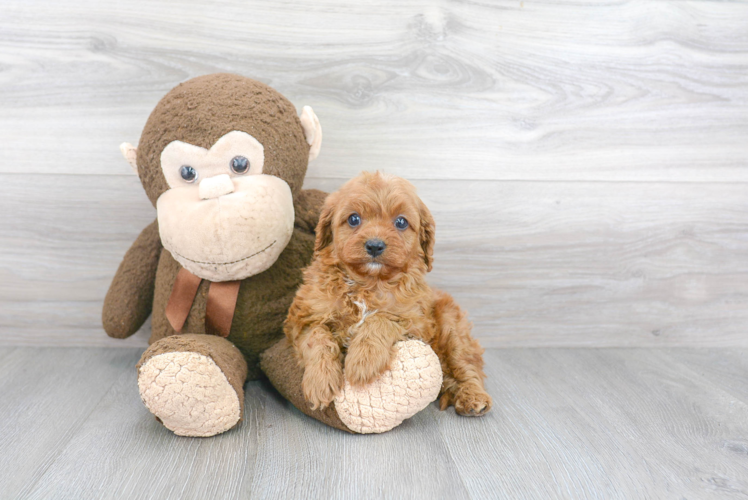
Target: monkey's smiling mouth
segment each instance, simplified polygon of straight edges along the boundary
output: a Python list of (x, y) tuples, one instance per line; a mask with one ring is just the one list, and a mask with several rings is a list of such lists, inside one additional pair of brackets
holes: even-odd
[(229, 265), (245, 261), (258, 255), (266, 251), (274, 245), (278, 241), (275, 240), (263, 249), (256, 252), (246, 257), (234, 261), (226, 262), (214, 262), (200, 261), (188, 258), (176, 252), (172, 252), (176, 255), (181, 258), (198, 264), (215, 265)]

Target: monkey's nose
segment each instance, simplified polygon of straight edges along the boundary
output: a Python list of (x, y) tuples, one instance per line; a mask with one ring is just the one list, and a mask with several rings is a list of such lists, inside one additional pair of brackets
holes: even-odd
[(219, 197), (220, 196), (234, 192), (234, 186), (229, 174), (222, 174), (203, 179), (199, 184), (199, 195), (201, 199), (205, 200)]
[(376, 257), (382, 254), (386, 248), (386, 244), (380, 239), (371, 239), (365, 242), (365, 247), (367, 252), (371, 257)]

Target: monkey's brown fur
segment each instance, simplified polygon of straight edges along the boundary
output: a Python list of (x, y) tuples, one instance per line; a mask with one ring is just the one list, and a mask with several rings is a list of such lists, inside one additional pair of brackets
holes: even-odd
[[(265, 147), (264, 173), (279, 177), (288, 183), (293, 193), (296, 218), (291, 240), (276, 262), (267, 270), (242, 281), (230, 334), (227, 339), (240, 349), (248, 363), (250, 380), (261, 376), (258, 361), (261, 353), (283, 337), (282, 323), (302, 278), (301, 269), (309, 263), (313, 251), (314, 229), (325, 194), (315, 190), (301, 190), (308, 162), (309, 150), (295, 107), (277, 91), (259, 82), (238, 75), (214, 74), (192, 79), (175, 87), (157, 105), (149, 117), (138, 145), (137, 156), (138, 171), (143, 187), (154, 206), (159, 196), (169, 188), (160, 165), (160, 155), (165, 146), (175, 139), (209, 149), (218, 138), (233, 130), (245, 131), (258, 139)], [(125, 338), (137, 331), (152, 311), (152, 330), (151, 343), (176, 333), (166, 319), (165, 310), (176, 276), (181, 267), (161, 245), (157, 221), (145, 229), (124, 257), (105, 299), (102, 317), (105, 330), (112, 337)], [(209, 282), (203, 280), (182, 331), (192, 333), (204, 333), (206, 301)]]
[[(368, 384), (389, 368), (395, 354), (394, 343), (407, 338), (421, 339), (430, 345), (440, 359), (444, 376), (440, 401), (441, 410), (452, 404), (461, 415), (482, 415), (490, 409), (492, 402), (483, 385), (483, 350), (470, 333), (471, 328), (465, 314), (448, 294), (429, 288), (425, 276), (433, 264), (434, 220), (425, 204), (418, 198), (412, 185), (403, 179), (388, 175), (364, 173), (328, 197), (322, 211), (317, 229), (314, 260), (304, 273), (304, 283), (295, 298), (285, 324), (286, 335), (293, 345), (304, 371), (302, 385), (304, 396), (314, 409), (328, 407), (344, 385), (343, 368), (345, 364), (345, 378), (354, 385)], [(380, 256), (373, 257), (366, 252), (365, 243), (373, 238), (383, 240), (387, 247)], [(396, 228), (394, 221), (402, 216), (410, 223), (404, 230)], [(360, 215), (361, 224), (353, 228), (348, 222), (349, 215)]]

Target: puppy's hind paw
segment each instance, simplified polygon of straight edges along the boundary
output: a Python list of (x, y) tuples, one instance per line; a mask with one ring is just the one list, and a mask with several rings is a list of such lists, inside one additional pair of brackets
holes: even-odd
[[(492, 408), (492, 398), (484, 390), (476, 388), (460, 388), (457, 392), (453, 399), (456, 413), (463, 416), (481, 416), (487, 413)], [(448, 395), (445, 393), (440, 401), (440, 408), (445, 409), (450, 403), (444, 404), (444, 397)]]

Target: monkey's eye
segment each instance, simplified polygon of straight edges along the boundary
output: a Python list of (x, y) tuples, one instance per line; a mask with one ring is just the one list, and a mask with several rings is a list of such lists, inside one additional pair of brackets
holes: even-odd
[(403, 217), (398, 217), (395, 221), (395, 227), (400, 230), (402, 230), (406, 229), (409, 225), (408, 220)]
[(361, 222), (361, 218), (360, 217), (357, 213), (352, 213), (348, 218), (348, 223), (351, 227), (355, 227), (359, 226)]
[(247, 172), (249, 168), (249, 162), (247, 158), (242, 156), (235, 156), (231, 161), (231, 170), (238, 174), (243, 174)]
[(198, 175), (194, 168), (187, 165), (183, 165), (180, 169), (180, 174), (183, 180), (189, 183), (193, 182), (197, 179)]

